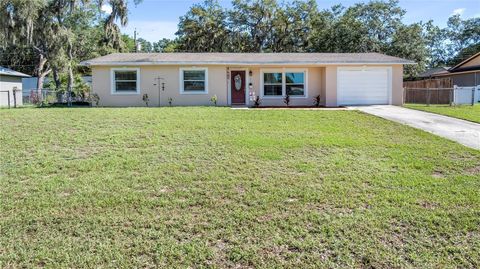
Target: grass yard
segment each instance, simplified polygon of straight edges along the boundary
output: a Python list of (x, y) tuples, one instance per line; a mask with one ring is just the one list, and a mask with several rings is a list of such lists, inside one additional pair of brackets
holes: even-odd
[(418, 130), (354, 111), (234, 110), (227, 108), (185, 108), (150, 108), (4, 109), (0, 110), (0, 267), (75, 267), (121, 268), (126, 267), (288, 267), (292, 268), (313, 267), (355, 267), (480, 268), (480, 152)]
[(456, 106), (442, 105), (432, 105), (428, 106), (421, 104), (406, 104), (405, 107), (420, 110), (448, 116), (468, 120), (474, 122), (480, 123), (480, 103), (473, 106), (467, 105)]

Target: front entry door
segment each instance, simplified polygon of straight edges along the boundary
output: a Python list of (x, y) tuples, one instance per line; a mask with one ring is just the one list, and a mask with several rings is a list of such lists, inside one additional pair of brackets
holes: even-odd
[(235, 105), (241, 105), (245, 104), (245, 100), (246, 78), (245, 80), (246, 72), (244, 71), (231, 71), (231, 103)]

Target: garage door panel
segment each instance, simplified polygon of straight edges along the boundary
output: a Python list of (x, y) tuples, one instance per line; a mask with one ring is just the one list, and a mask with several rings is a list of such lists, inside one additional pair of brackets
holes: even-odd
[(389, 68), (361, 68), (357, 69), (339, 69), (338, 74), (338, 105), (355, 105), (378, 104), (388, 104), (390, 95), (389, 91), (390, 87), (389, 82)]

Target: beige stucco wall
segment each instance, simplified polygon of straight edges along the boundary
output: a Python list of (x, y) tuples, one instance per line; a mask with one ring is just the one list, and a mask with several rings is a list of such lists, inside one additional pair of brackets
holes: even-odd
[(403, 105), (404, 100), (403, 79), (403, 65), (393, 65), (392, 68), (392, 104), (395, 105)]
[(8, 93), (3, 91), (9, 91), (10, 93), (10, 105), (13, 106), (14, 104), (13, 88), (17, 86), (16, 97), (16, 102), (17, 106), (21, 106), (23, 104), (22, 99), (22, 78), (20, 77), (14, 77), (10, 76), (0, 75), (0, 107), (4, 107), (8, 106)]
[(329, 107), (333, 107), (337, 106), (337, 70), (338, 66), (327, 66), (325, 69), (325, 106)]
[(92, 91), (100, 96), (100, 106), (146, 106), (142, 99), (143, 94), (148, 94), (150, 101), (149, 106), (159, 106), (159, 93), (158, 80), (155, 79), (159, 77), (164, 78), (165, 90), (160, 92), (160, 104), (164, 106), (168, 105), (168, 97), (173, 99), (172, 104), (181, 106), (192, 105), (212, 105), (210, 100), (213, 95), (217, 95), (218, 101), (218, 105), (227, 105), (226, 76), (226, 68), (222, 66), (208, 66), (208, 93), (204, 94), (180, 94), (180, 68), (190, 66), (144, 66), (140, 67), (140, 92), (137, 94), (111, 94), (111, 68), (139, 68), (130, 66), (120, 67), (101, 66), (92, 68)]
[[(318, 95), (322, 95), (322, 88), (323, 74), (322, 70), (325, 68), (321, 67), (294, 67), (284, 68), (280, 66), (267, 66), (265, 67), (253, 67), (249, 69), (252, 71), (251, 83), (252, 81), (253, 90), (255, 94), (261, 97), (262, 101), (262, 106), (285, 106), (283, 97), (262, 97), (261, 94), (261, 77), (262, 71), (271, 70), (277, 70), (280, 72), (285, 72), (297, 70), (298, 71), (303, 69), (307, 70), (307, 74), (306, 97), (291, 97), (290, 106), (309, 106), (313, 105), (314, 101), (314, 97)], [(252, 105), (253, 101), (248, 104)]]
[[(333, 65), (325, 67), (325, 79), (323, 82), (324, 85), (322, 93), (325, 97), (325, 105), (328, 107), (333, 107), (337, 106), (337, 73), (338, 67), (350, 67), (348, 66), (339, 66)], [(369, 66), (367, 67), (392, 67), (392, 72), (391, 76), (392, 90), (391, 94), (392, 96), (392, 105), (403, 105), (403, 65), (381, 65)]]
[[(150, 100), (150, 106), (159, 106), (158, 88), (156, 78), (160, 77), (164, 78), (165, 90), (160, 93), (160, 106), (168, 106), (168, 98), (173, 98), (173, 105), (181, 106), (194, 105), (212, 105), (210, 100), (213, 95), (217, 95), (218, 105), (223, 106), (230, 105), (230, 94), (229, 83), (227, 79), (227, 70), (244, 69), (247, 74), (247, 81), (252, 83), (254, 94), (261, 96), (261, 71), (271, 69), (286, 71), (290, 69), (307, 69), (307, 95), (303, 97), (291, 97), (291, 106), (308, 106), (313, 105), (313, 98), (320, 94), (322, 105), (333, 107), (337, 105), (337, 70), (339, 66), (334, 65), (322, 67), (314, 66), (301, 66), (285, 68), (281, 66), (244, 67), (240, 66), (215, 66), (196, 66), (208, 68), (208, 94), (180, 94), (180, 68), (188, 68), (192, 66), (127, 66), (123, 67), (99, 66), (92, 67), (93, 80), (92, 85), (93, 92), (100, 95), (100, 106), (146, 106), (142, 99), (143, 94), (148, 93)], [(140, 94), (111, 94), (111, 68), (140, 68)], [(403, 65), (384, 65), (392, 67), (392, 104), (401, 106), (403, 99)], [(262, 97), (262, 106), (284, 106), (283, 97)], [(254, 104), (247, 95), (247, 105)], [(252, 71), (252, 76), (248, 76), (248, 71)]]

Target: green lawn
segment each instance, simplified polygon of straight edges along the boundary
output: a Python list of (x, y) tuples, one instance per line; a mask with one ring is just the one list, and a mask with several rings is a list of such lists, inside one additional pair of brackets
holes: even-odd
[(63, 267), (116, 268), (139, 267), (284, 267), (429, 268), (480, 268), (480, 152), (430, 134), (355, 111), (236, 110), (206, 108), (34, 109), (0, 110), (0, 267)]
[(468, 120), (474, 122), (480, 123), (480, 103), (473, 106), (467, 105), (456, 106), (442, 105), (432, 105), (428, 106), (421, 104), (406, 104), (405, 107), (420, 110), (448, 116)]

